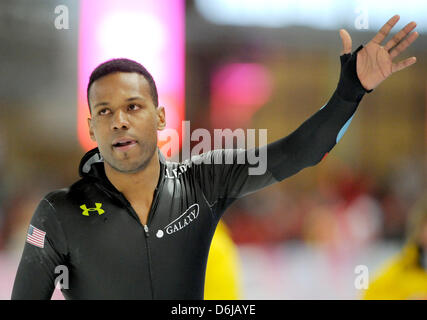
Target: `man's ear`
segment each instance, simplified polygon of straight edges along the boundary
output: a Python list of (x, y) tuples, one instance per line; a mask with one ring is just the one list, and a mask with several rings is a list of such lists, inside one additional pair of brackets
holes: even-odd
[(89, 133), (91, 140), (92, 140), (96, 142), (96, 140), (92, 127), (91, 123), (92, 119), (90, 118), (86, 119), (88, 120)]
[(157, 119), (158, 121), (157, 126), (157, 130), (162, 130), (166, 127), (165, 110), (163, 106), (159, 106), (156, 110), (157, 114)]

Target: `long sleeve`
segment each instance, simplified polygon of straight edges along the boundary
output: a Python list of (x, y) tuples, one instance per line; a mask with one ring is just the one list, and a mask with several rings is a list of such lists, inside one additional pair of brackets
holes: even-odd
[(31, 220), (22, 256), (18, 268), (14, 283), (11, 300), (30, 300), (35, 299), (39, 300), (50, 299), (55, 287), (55, 279), (59, 274), (55, 274), (55, 268), (61, 265), (65, 265), (67, 247), (64, 233), (60, 224), (56, 217), (56, 213), (51, 202), (44, 197), (39, 204)]
[[(191, 164), (198, 174), (200, 184), (204, 192), (206, 201), (221, 214), (229, 204), (236, 199), (261, 189), (276, 182), (281, 181), (307, 167), (313, 166), (320, 162), (329, 151), (335, 146), (346, 130), (365, 92), (371, 92), (364, 89), (357, 76), (356, 67), (357, 52), (363, 47), (361, 45), (354, 53), (341, 55), (341, 71), (340, 78), (337, 88), (328, 102), (313, 115), (303, 123), (292, 133), (276, 141), (259, 148), (249, 150), (243, 149), (216, 149), (191, 158)], [(251, 174), (250, 170), (256, 167), (267, 169), (257, 174)], [(254, 154), (258, 155), (259, 163), (254, 163)], [(242, 157), (246, 161), (241, 161)]]

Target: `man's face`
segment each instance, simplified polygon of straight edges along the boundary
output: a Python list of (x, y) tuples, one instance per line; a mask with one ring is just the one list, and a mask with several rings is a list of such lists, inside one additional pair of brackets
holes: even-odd
[(157, 143), (157, 130), (162, 130), (165, 126), (164, 108), (155, 106), (151, 98), (149, 82), (141, 75), (136, 73), (117, 72), (105, 76), (95, 81), (90, 88), (89, 98), (92, 114), (92, 119), (88, 119), (89, 131), (92, 140), (97, 141), (99, 150), (107, 165), (121, 172), (130, 173), (137, 172), (145, 167), (156, 151)]

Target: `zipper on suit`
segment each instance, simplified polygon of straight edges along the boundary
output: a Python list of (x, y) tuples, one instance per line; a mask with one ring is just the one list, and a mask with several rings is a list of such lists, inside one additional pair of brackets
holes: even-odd
[[(121, 194), (122, 199), (125, 201), (128, 211), (130, 211), (131, 215), (135, 217), (140, 225), (143, 227), (145, 239), (146, 239), (145, 244), (146, 242), (147, 258), (148, 268), (150, 283), (151, 294), (151, 298), (154, 299), (154, 291), (153, 278), (152, 269), (151, 252), (149, 242), (149, 230), (148, 223), (149, 221), (147, 219), (147, 224), (142, 224), (142, 223), (135, 211), (128, 200), (125, 198), (123, 194)], [(150, 209), (148, 216), (152, 215), (151, 211), (153, 210), (154, 206), (154, 201), (153, 199), (153, 203)], [(157, 194), (156, 194), (156, 198), (157, 198)], [(157, 191), (155, 192), (158, 193)]]
[[(147, 255), (148, 269), (150, 285), (151, 293), (151, 298), (154, 299), (154, 290), (153, 281), (151, 256), (149, 243), (149, 235), (148, 220), (147, 225), (143, 225), (141, 221), (133, 208), (130, 203), (122, 193), (118, 191), (118, 196), (112, 193), (101, 184), (100, 183), (100, 188), (109, 196), (120, 200), (120, 201), (125, 207), (132, 217), (136, 219), (139, 224), (143, 227), (146, 245)], [(152, 211), (154, 207), (154, 199), (153, 204), (150, 210), (149, 215), (150, 217)], [(156, 188), (156, 193), (155, 198), (157, 198), (158, 191)]]
[(157, 207), (159, 195), (160, 193), (161, 187), (164, 182), (162, 169), (160, 175), (161, 173), (160, 181), (159, 185), (156, 187), (153, 200), (148, 215), (147, 220), (147, 224), (142, 224), (141, 220), (133, 208), (131, 204), (120, 191), (120, 197), (125, 203), (128, 210), (137, 220), (142, 227), (143, 227), (144, 233), (146, 240), (147, 257), (149, 274), (152, 299), (154, 299), (154, 286), (153, 281), (154, 283), (153, 277), (151, 253), (149, 242), (150, 242), (149, 237), (149, 225), (152, 219), (154, 213)]
[(150, 284), (152, 299), (154, 299), (154, 291), (153, 278), (152, 269), (151, 252), (149, 244), (149, 229), (147, 225), (143, 225), (145, 237), (146, 237), (146, 245), (148, 262), (149, 276), (150, 280)]
[[(154, 299), (154, 293), (153, 276), (152, 269), (151, 252), (149, 244), (149, 229), (148, 225), (149, 225), (152, 219), (154, 213), (157, 207), (159, 195), (160, 194), (161, 186), (162, 185), (164, 181), (161, 175), (161, 180), (159, 185), (156, 188), (152, 204), (148, 214), (147, 220), (147, 224), (143, 225), (145, 237), (146, 237), (146, 245), (148, 257), (148, 262), (150, 281), (152, 295), (152, 299)], [(161, 170), (160, 174), (163, 175), (162, 170)], [(132, 209), (131, 205), (130, 208)]]
[[(147, 257), (149, 274), (151, 293), (152, 299), (154, 299), (154, 290), (152, 269), (152, 265), (150, 248), (149, 243), (149, 228), (148, 226), (152, 219), (152, 217), (157, 207), (160, 190), (161, 190), (164, 183), (164, 166), (161, 162), (160, 167), (160, 175), (158, 184), (156, 187), (152, 204), (149, 211), (147, 219), (147, 224), (143, 225), (139, 217), (133, 208), (131, 204), (127, 199), (120, 191), (116, 190), (119, 194), (120, 201), (125, 205), (127, 209), (131, 214), (143, 228), (146, 241)], [(101, 184), (103, 190), (109, 194), (109, 190), (105, 189)]]

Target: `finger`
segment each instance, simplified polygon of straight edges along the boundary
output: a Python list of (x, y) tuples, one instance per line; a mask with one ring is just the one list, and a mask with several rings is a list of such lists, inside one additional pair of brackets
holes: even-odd
[(415, 22), (410, 22), (390, 40), (387, 43), (384, 47), (384, 49), (388, 51), (398, 44), (404, 37), (408, 34), (417, 26)]
[(416, 58), (415, 57), (411, 57), (397, 63), (393, 63), (392, 66), (392, 73), (394, 73), (402, 70), (410, 66), (416, 62)]
[(351, 37), (348, 32), (344, 29), (340, 29), (339, 33), (342, 40), (342, 44), (343, 48), (341, 52), (341, 55), (349, 53), (351, 53), (352, 47), (352, 41)]
[(387, 21), (375, 36), (372, 40), (374, 42), (378, 44), (380, 44), (386, 37), (389, 33), (390, 31), (398, 21), (400, 18), (400, 16), (399, 15), (395, 15)]
[(390, 56), (392, 60), (407, 48), (417, 39), (419, 35), (418, 32), (413, 32), (405, 39), (398, 44), (395, 48), (390, 51)]

